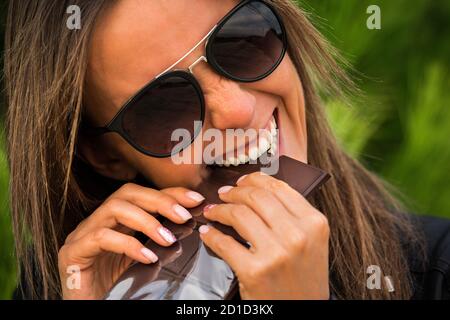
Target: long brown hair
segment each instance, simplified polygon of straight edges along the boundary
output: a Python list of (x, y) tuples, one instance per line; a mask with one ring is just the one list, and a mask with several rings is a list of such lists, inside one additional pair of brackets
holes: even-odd
[[(7, 19), (5, 61), (5, 78), (8, 110), (7, 117), (8, 156), (10, 168), (10, 184), (11, 206), (18, 262), (32, 295), (48, 299), (61, 297), (57, 263), (57, 255), (66, 235), (65, 222), (69, 215), (91, 209), (86, 193), (78, 183), (72, 165), (82, 111), (83, 91), (90, 37), (96, 21), (111, 1), (71, 0), (29, 0), (25, 1), (10, 1)], [(343, 94), (354, 89), (352, 82), (338, 64), (336, 51), (329, 45), (308, 20), (307, 15), (290, 0), (272, 1), (286, 24), (289, 41), (289, 53), (301, 78), (305, 95), (308, 139), (308, 162), (332, 173), (333, 179), (311, 200), (327, 217), (331, 226), (330, 257), (331, 288), (339, 298), (354, 299), (378, 298), (389, 299), (409, 298), (412, 294), (407, 262), (400, 238), (414, 239), (412, 224), (402, 215), (397, 213), (399, 207), (380, 180), (344, 152), (338, 145), (327, 123), (319, 93)], [(385, 290), (367, 290), (366, 285), (366, 267), (376, 265), (394, 280), (395, 292), (390, 293)], [(79, 5), (82, 13), (82, 29), (70, 31), (66, 26), (66, 8), (70, 5)], [(42, 283), (41, 293), (33, 292), (37, 282)]]

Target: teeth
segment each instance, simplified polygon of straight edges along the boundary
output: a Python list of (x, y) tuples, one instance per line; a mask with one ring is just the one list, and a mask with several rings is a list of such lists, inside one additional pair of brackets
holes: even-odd
[(238, 155), (237, 157), (231, 156), (226, 159), (227, 160), (218, 159), (214, 161), (214, 164), (221, 166), (229, 167), (230, 165), (236, 166), (247, 163), (250, 161), (255, 161), (262, 155), (266, 152), (270, 154), (275, 155), (277, 150), (278, 138), (277, 124), (273, 116), (269, 124), (269, 130), (265, 130), (260, 136), (257, 142), (258, 143), (254, 142), (249, 145), (249, 150), (248, 155), (243, 153)]
[(233, 157), (230, 157), (229, 159), (230, 165), (237, 166), (241, 163), (240, 162), (237, 158)]
[(271, 134), (271, 130), (267, 136), (269, 144), (271, 145), (273, 144), (275, 139), (274, 135)]
[(259, 155), (260, 156), (266, 152), (270, 147), (271, 146), (269, 142), (266, 138), (262, 137), (259, 140), (259, 147), (258, 151)]
[(244, 154), (240, 154), (242, 155), (239, 155), (239, 159), (238, 159), (241, 164), (246, 163), (250, 160), (249, 156), (248, 156)]
[(276, 122), (274, 117), (273, 116), (270, 122), (270, 126), (269, 127), (271, 131), (272, 131), (272, 130), (277, 128)]
[(255, 147), (251, 147), (249, 151), (249, 156), (250, 160), (255, 160), (259, 157), (258, 152), (258, 147), (254, 146)]
[(273, 139), (272, 143), (271, 144), (270, 148), (268, 152), (269, 154), (274, 155), (276, 154), (278, 143), (278, 137), (276, 129), (275, 130), (275, 135), (271, 134), (271, 136)]
[(277, 145), (275, 144), (273, 144), (269, 150), (268, 153), (272, 155), (275, 155), (277, 150)]
[(271, 129), (270, 134), (271, 136), (275, 138), (277, 135), (277, 129), (275, 128), (276, 129)]

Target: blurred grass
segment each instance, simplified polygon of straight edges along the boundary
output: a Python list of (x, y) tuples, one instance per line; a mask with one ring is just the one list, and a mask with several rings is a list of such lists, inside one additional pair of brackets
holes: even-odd
[[(336, 0), (317, 0), (313, 1), (298, 1), (316, 16), (315, 23), (334, 45), (338, 47), (360, 74), (358, 84), (366, 96), (349, 108), (332, 99), (327, 106), (329, 118), (338, 139), (346, 150), (382, 176), (406, 195), (407, 204), (412, 212), (450, 217), (450, 92), (450, 2), (445, 0), (416, 0), (413, 5), (407, 0), (346, 0), (345, 4)], [(366, 26), (366, 7), (375, 4), (381, 8), (382, 30), (368, 30)]]
[[(11, 298), (12, 293), (16, 285), (16, 272), (15, 259), (13, 253), (14, 246), (8, 202), (9, 194), (8, 189), (9, 173), (5, 151), (4, 121), (3, 87), (3, 74), (0, 72), (0, 160), (0, 299), (7, 299)], [(6, 2), (0, 1), (0, 70), (3, 70), (3, 58), (4, 44), (3, 39), (6, 8)]]
[(450, 112), (449, 108), (450, 96), (450, 73), (443, 63), (434, 63), (427, 66), (422, 77), (417, 77), (416, 73), (409, 75), (410, 79), (409, 83), (411, 98), (406, 110), (400, 112), (404, 141), (395, 154), (394, 160), (384, 167), (382, 172), (388, 179), (397, 184), (403, 192), (411, 198), (410, 207), (419, 212), (450, 217), (450, 189), (449, 185), (450, 177)]
[[(400, 189), (409, 199), (408, 204), (412, 212), (450, 217), (450, 109), (448, 105), (450, 100), (450, 0), (417, 0), (412, 3), (406, 0), (313, 0), (297, 0), (305, 10), (312, 13), (314, 23), (353, 65), (358, 72), (358, 83), (365, 95), (350, 107), (332, 99), (327, 104), (328, 116), (339, 141), (346, 150)], [(15, 284), (14, 261), (12, 257), (12, 237), (7, 203), (8, 193), (8, 175), (4, 152), (4, 140), (0, 144), (0, 299), (10, 297)], [(382, 30), (367, 30), (367, 7), (374, 4), (380, 6), (382, 17)], [(0, 6), (0, 29), (4, 24), (4, 11)]]
[(14, 290), (16, 273), (15, 266), (15, 260), (13, 254), (13, 238), (11, 229), (11, 225), (8, 207), (8, 185), (9, 177), (6, 156), (4, 152), (4, 138), (3, 134), (0, 134), (0, 212), (0, 299), (5, 299), (10, 298), (12, 291)]

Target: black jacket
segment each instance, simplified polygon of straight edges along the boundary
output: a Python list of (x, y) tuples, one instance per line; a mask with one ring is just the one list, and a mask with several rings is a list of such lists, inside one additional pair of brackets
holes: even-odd
[(414, 294), (413, 299), (418, 300), (450, 300), (450, 220), (427, 217), (418, 217), (417, 222), (420, 230), (423, 230), (426, 241), (426, 249), (427, 257), (425, 262), (418, 260), (414, 251), (408, 252), (411, 273), (413, 277)]

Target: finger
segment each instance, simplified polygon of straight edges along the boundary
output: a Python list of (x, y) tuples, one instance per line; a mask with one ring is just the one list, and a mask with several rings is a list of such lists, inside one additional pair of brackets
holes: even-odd
[(174, 187), (170, 188), (165, 188), (160, 191), (172, 197), (181, 205), (187, 208), (192, 208), (197, 206), (200, 204), (205, 200), (204, 196), (199, 193), (186, 188), (180, 187)]
[(260, 217), (248, 207), (244, 205), (228, 204), (222, 204), (218, 205), (206, 206), (203, 212), (206, 218), (233, 227), (239, 235), (247, 241), (251, 243), (255, 250), (264, 248), (267, 249), (270, 245), (273, 235), (270, 229)]
[(202, 225), (199, 230), (201, 240), (216, 254), (229, 264), (230, 267), (238, 274), (242, 273), (242, 267), (249, 264), (253, 256), (252, 252), (247, 249), (242, 245), (230, 236), (224, 234), (215, 228), (208, 225)]
[(290, 213), (297, 217), (302, 217), (313, 211), (312, 207), (306, 199), (298, 192), (283, 181), (275, 178), (269, 175), (258, 173), (247, 175), (240, 178), (237, 183), (238, 186), (250, 186), (262, 188), (272, 193), (283, 205)]
[(93, 258), (104, 252), (110, 252), (118, 254), (123, 254), (134, 260), (147, 264), (156, 262), (158, 258), (153, 252), (144, 246), (135, 238), (107, 228), (101, 228), (65, 246), (63, 253), (66, 256), (64, 261), (70, 261), (70, 263), (78, 263), (87, 264), (91, 262)]
[(175, 236), (157, 220), (157, 219), (140, 208), (124, 200), (116, 199), (112, 199), (102, 204), (101, 209), (96, 210), (86, 221), (80, 228), (72, 241), (80, 238), (98, 228), (107, 228), (112, 229), (120, 225), (124, 226), (135, 231), (139, 231), (145, 234), (157, 243), (163, 246), (168, 246), (174, 243), (176, 240)]
[(249, 207), (260, 216), (265, 223), (275, 232), (279, 235), (283, 235), (288, 230), (292, 227), (294, 218), (279, 201), (277, 198), (265, 189), (250, 186), (234, 187), (227, 186), (219, 189), (219, 196), (221, 200), (227, 203), (243, 204)]
[(183, 223), (192, 218), (191, 214), (182, 206), (178, 203), (176, 199), (172, 196), (154, 189), (148, 188), (135, 184), (127, 183), (114, 193), (107, 199), (116, 198), (126, 200), (151, 213), (158, 213), (176, 223)]

